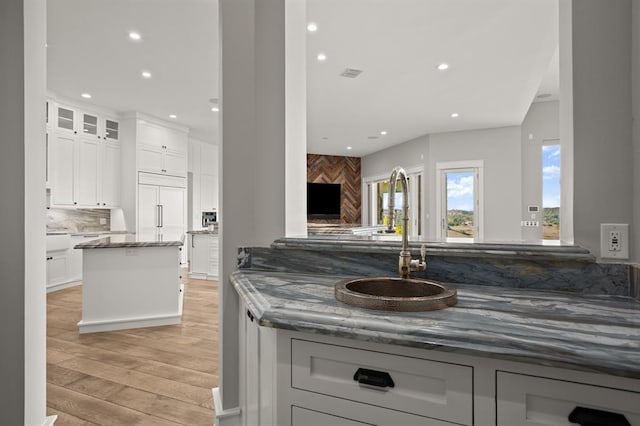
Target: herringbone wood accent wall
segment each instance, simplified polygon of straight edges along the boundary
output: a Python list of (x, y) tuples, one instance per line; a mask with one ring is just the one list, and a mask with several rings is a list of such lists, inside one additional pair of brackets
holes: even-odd
[(327, 156), (328, 155), (307, 154), (307, 181), (314, 183), (337, 183), (341, 184), (341, 222), (349, 224), (361, 224), (361, 159), (357, 157)]

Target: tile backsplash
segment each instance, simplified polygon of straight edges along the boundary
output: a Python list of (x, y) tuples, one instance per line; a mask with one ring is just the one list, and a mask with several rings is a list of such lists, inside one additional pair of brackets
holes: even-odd
[(51, 208), (47, 210), (47, 232), (62, 231), (71, 233), (94, 232), (110, 231), (111, 211), (107, 209), (69, 209)]

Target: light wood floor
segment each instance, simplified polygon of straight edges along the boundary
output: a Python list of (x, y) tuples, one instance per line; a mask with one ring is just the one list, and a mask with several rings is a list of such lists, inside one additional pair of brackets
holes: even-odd
[(183, 279), (185, 290), (183, 317), (181, 325), (156, 327), (80, 335), (76, 324), (81, 318), (81, 286), (65, 289), (49, 294), (47, 298), (47, 395), (48, 415), (58, 414), (56, 426), (75, 425), (213, 425), (213, 406), (211, 388), (218, 385), (218, 301), (217, 282)]

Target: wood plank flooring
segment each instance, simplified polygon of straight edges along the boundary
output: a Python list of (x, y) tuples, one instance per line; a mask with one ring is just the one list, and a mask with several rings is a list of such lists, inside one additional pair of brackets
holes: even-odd
[(216, 282), (184, 278), (185, 292), (182, 324), (178, 325), (146, 328), (80, 335), (76, 324), (81, 318), (81, 285), (47, 294), (47, 415), (59, 415), (55, 426), (96, 425), (212, 425), (214, 416), (211, 389), (218, 383), (218, 295)]

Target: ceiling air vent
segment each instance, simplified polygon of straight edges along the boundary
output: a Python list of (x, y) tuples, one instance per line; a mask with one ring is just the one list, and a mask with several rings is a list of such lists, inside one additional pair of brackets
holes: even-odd
[(368, 136), (368, 139), (372, 140), (379, 139), (379, 136)]
[(351, 78), (355, 78), (359, 76), (362, 72), (362, 70), (361, 70), (346, 68), (340, 75), (344, 77)]

